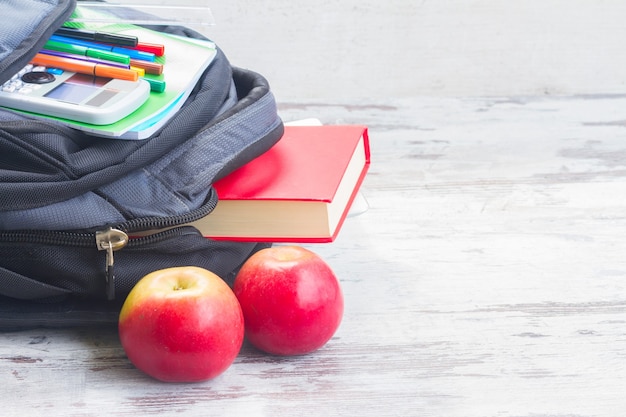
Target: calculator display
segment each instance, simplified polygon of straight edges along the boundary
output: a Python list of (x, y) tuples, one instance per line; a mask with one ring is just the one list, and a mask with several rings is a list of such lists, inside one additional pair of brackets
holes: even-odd
[(44, 96), (73, 104), (78, 104), (82, 103), (89, 97), (98, 92), (100, 93), (84, 104), (97, 107), (103, 105), (118, 92), (110, 89), (102, 88), (111, 80), (107, 78), (88, 76), (80, 74), (75, 74), (64, 82), (56, 87)]

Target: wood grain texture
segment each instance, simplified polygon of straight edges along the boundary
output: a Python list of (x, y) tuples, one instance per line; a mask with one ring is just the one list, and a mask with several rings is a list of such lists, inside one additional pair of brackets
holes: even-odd
[(578, 417), (623, 416), (626, 405), (624, 393), (626, 377), (626, 129), (624, 96), (572, 97), (555, 99), (524, 97), (458, 99), (446, 98), (399, 99), (382, 102), (282, 102), (280, 108), (285, 121), (317, 115), (325, 123), (367, 123), (370, 127), (373, 166), (361, 190), (370, 207), (365, 213), (349, 218), (335, 243), (309, 246), (327, 260), (340, 278), (346, 301), (345, 317), (336, 336), (320, 351), (304, 357), (282, 358), (263, 355), (246, 345), (232, 367), (219, 378), (205, 383), (172, 385), (156, 382), (133, 368), (120, 347), (115, 329), (35, 330), (0, 334), (0, 380), (3, 416), (128, 416), (132, 415), (239, 416), (315, 416)]
[(320, 1), (312, 2), (276, 0), (270, 3), (247, 0), (211, 2), (216, 26), (200, 29), (221, 46), (235, 65), (257, 69), (269, 79), (274, 90), (281, 99), (299, 100), (335, 98), (340, 99), (433, 96), (536, 95), (563, 95), (626, 92), (626, 71), (622, 40), (626, 38), (626, 27), (623, 23), (626, 3), (620, 0), (591, 1), (587, 0), (528, 0), (524, 1), (464, 0), (428, 1), (389, 0), (382, 2), (376, 0)]

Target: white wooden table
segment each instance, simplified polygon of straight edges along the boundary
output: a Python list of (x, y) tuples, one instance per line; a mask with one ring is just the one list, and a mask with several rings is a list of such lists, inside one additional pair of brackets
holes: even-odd
[(372, 166), (361, 192), (370, 204), (366, 212), (348, 219), (336, 243), (310, 246), (329, 262), (341, 279), (346, 300), (345, 316), (337, 335), (321, 350), (305, 357), (281, 358), (263, 355), (246, 345), (231, 368), (215, 380), (198, 384), (160, 384), (132, 368), (119, 344), (115, 329), (35, 330), (0, 334), (1, 416), (243, 416), (317, 416), (574, 417), (624, 416), (626, 407), (626, 96), (588, 96), (584, 97), (511, 97), (476, 99), (410, 99), (355, 103), (301, 102), (280, 103), (285, 120), (316, 116), (326, 123), (365, 123), (371, 128)]

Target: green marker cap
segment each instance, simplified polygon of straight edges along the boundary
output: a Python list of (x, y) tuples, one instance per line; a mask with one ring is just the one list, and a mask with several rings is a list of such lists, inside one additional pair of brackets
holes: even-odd
[(130, 57), (122, 54), (102, 50), (87, 48), (86, 56), (93, 58), (115, 62), (120, 63), (126, 65), (130, 65)]
[(165, 91), (166, 87), (166, 83), (165, 81), (144, 77), (146, 78), (142, 78), (147, 81), (150, 85), (150, 89), (152, 92), (156, 92), (161, 93)]

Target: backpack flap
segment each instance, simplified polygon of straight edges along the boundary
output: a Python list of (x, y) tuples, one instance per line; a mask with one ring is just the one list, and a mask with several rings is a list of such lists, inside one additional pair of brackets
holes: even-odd
[(43, 46), (48, 39), (70, 16), (76, 6), (76, 0), (2, 0), (2, 25), (0, 25), (0, 84), (4, 83), (25, 66)]

